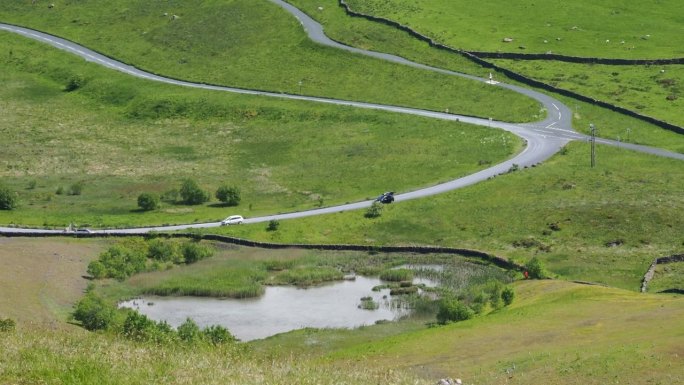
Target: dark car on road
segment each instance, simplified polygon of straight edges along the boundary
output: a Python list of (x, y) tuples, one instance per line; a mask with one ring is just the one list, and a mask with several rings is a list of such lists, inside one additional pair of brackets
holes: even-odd
[(379, 196), (375, 201), (380, 202), (384, 204), (388, 204), (394, 202), (394, 192), (385, 192), (385, 193)]

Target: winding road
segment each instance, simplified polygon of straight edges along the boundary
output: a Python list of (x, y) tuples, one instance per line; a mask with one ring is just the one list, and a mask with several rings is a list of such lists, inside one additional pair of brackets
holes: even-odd
[[(490, 81), (486, 79), (417, 63), (395, 55), (364, 50), (339, 43), (326, 36), (321, 25), (297, 8), (282, 0), (268, 0), (278, 5), (298, 19), (311, 40), (321, 44), (350, 52), (421, 69), (488, 83), (495, 87), (503, 87), (528, 96), (540, 102), (548, 112), (545, 120), (533, 123), (515, 124), (474, 117), (403, 107), (326, 98), (285, 94), (188, 82), (169, 78), (146, 72), (103, 55), (70, 41), (52, 35), (26, 28), (0, 23), (0, 30), (11, 32), (42, 42), (76, 55), (99, 65), (143, 79), (188, 87), (227, 92), (330, 104), (408, 114), (502, 129), (521, 137), (526, 143), (524, 150), (512, 158), (484, 170), (452, 181), (394, 196), (396, 202), (425, 197), (468, 186), (506, 172), (515, 164), (522, 167), (535, 165), (551, 157), (571, 140), (588, 141), (590, 137), (572, 130), (572, 114), (569, 108), (559, 101), (545, 94), (514, 85)], [(245, 219), (245, 224), (304, 217), (365, 208), (371, 205), (372, 200), (299, 212), (265, 216)], [(170, 231), (220, 226), (219, 222), (125, 229), (99, 230), (94, 232), (105, 234), (144, 233), (152, 231)], [(620, 147), (659, 156), (684, 160), (684, 155), (656, 148), (597, 138), (596, 143)], [(0, 227), (0, 233), (57, 233), (63, 230), (31, 229)]]

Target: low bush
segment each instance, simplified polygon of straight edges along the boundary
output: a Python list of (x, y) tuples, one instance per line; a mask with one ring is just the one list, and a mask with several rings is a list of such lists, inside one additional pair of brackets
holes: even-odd
[(505, 306), (506, 306), (510, 305), (513, 301), (515, 296), (514, 290), (510, 287), (505, 287), (501, 293), (501, 298), (503, 301)]
[(144, 211), (149, 211), (157, 209), (159, 206), (159, 198), (156, 194), (150, 193), (145, 192), (140, 194), (137, 199), (138, 207)]
[(18, 199), (16, 193), (8, 188), (0, 186), (0, 210), (11, 210), (17, 207)]
[(209, 199), (209, 194), (200, 188), (196, 181), (192, 179), (187, 179), (182, 182), (179, 192), (181, 198), (183, 203), (190, 205), (198, 205), (207, 202)]
[(4, 333), (12, 332), (16, 329), (16, 324), (14, 320), (10, 318), (6, 318), (8, 319), (0, 319), (0, 332), (6, 332)]
[(82, 194), (84, 184), (82, 183), (84, 182), (76, 182), (70, 186), (68, 191), (68, 195), (77, 196)]
[(241, 198), (241, 194), (239, 188), (235, 187), (229, 187), (225, 185), (221, 185), (217, 190), (215, 194), (216, 198), (221, 202), (228, 206), (236, 206), (240, 204)]
[(266, 230), (269, 231), (277, 231), (280, 225), (280, 223), (279, 221), (274, 219), (275, 220), (270, 220)]
[(172, 240), (158, 239), (153, 239), (148, 242), (148, 257), (156, 261), (165, 262), (171, 262), (178, 263), (183, 260), (178, 243)]
[(537, 258), (538, 257), (534, 257), (525, 264), (525, 268), (530, 278), (535, 279), (541, 279), (548, 278), (549, 275), (542, 262), (542, 261)]
[(115, 309), (91, 291), (75, 305), (75, 309), (72, 315), (74, 319), (78, 321), (88, 330), (101, 330), (109, 328), (115, 320)]
[(376, 201), (371, 204), (371, 205), (366, 211), (364, 215), (367, 218), (377, 218), (381, 216), (383, 208), (382, 204)]
[(203, 245), (197, 242), (193, 241), (189, 241), (184, 243), (181, 247), (181, 252), (184, 260), (186, 264), (191, 264), (206, 258), (213, 256), (213, 250), (209, 246)]
[(134, 274), (145, 270), (147, 260), (146, 255), (139, 250), (132, 249), (121, 245), (116, 245), (111, 247), (100, 255), (98, 260), (93, 261), (88, 265), (87, 272), (95, 278), (114, 278), (118, 280), (123, 280)]
[(468, 306), (455, 299), (443, 299), (440, 303), (439, 309), (437, 315), (437, 320), (440, 324), (444, 324), (466, 320), (473, 317), (474, 313)]

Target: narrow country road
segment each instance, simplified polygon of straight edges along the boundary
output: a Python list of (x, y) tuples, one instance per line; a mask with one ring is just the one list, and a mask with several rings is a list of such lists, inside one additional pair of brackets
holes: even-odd
[[(364, 55), (391, 62), (426, 70), (488, 83), (495, 87), (503, 87), (533, 98), (542, 104), (548, 113), (544, 121), (522, 124), (515, 124), (474, 117), (403, 107), (308, 96), (285, 94), (181, 81), (146, 72), (103, 55), (77, 44), (55, 36), (26, 28), (0, 23), (0, 30), (11, 32), (42, 42), (79, 56), (93, 63), (143, 79), (181, 86), (218, 91), (338, 105), (400, 113), (461, 122), (506, 130), (522, 138), (526, 143), (524, 150), (512, 158), (479, 172), (445, 183), (401, 194), (395, 195), (396, 202), (426, 197), (468, 186), (506, 172), (515, 164), (521, 167), (531, 166), (547, 160), (571, 140), (588, 141), (589, 137), (572, 130), (572, 114), (569, 108), (559, 101), (543, 93), (513, 85), (490, 81), (486, 79), (421, 64), (393, 55), (359, 49), (341, 44), (330, 39), (324, 34), (322, 26), (298, 9), (282, 0), (270, 0), (297, 18), (311, 39), (320, 44), (347, 51), (351, 54)], [(245, 224), (304, 217), (365, 208), (371, 205), (372, 200), (299, 212), (272, 215), (245, 219)], [(218, 227), (220, 222), (208, 223), (94, 231), (102, 234), (144, 233), (152, 231), (172, 231), (199, 228)], [(625, 148), (660, 156), (684, 160), (684, 155), (650, 147), (597, 138), (597, 143)], [(0, 233), (17, 232), (38, 234), (63, 232), (61, 230), (25, 229), (10, 227), (0, 227)]]

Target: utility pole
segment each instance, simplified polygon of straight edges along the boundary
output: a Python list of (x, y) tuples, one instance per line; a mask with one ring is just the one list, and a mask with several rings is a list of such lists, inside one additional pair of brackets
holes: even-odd
[(590, 124), (591, 138), (591, 168), (595, 168), (595, 139), (596, 129), (594, 125), (595, 124)]

